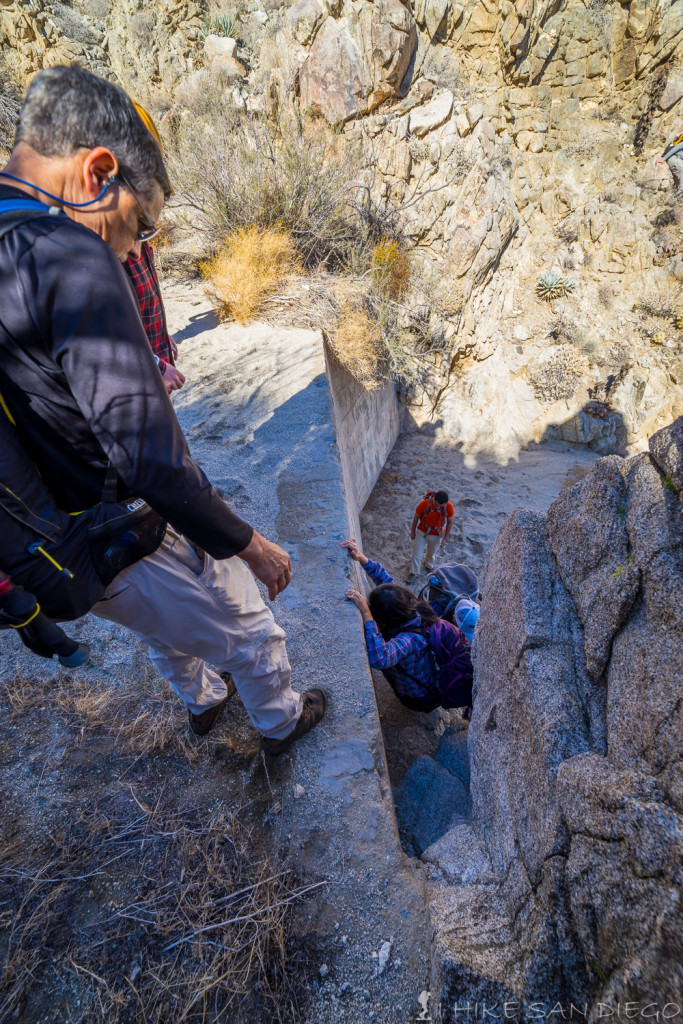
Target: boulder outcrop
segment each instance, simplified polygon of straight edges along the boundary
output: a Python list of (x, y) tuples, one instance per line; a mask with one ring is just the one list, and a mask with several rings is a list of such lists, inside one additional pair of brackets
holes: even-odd
[[(651, 453), (625, 460), (614, 456), (599, 460), (589, 476), (559, 496), (546, 517), (518, 509), (504, 524), (492, 550), (482, 588), (484, 597), (474, 642), (475, 701), (468, 739), (473, 814), (424, 851), (435, 927), (435, 983), (441, 994), (441, 1021), (461, 1019), (457, 1008), (476, 1001), (515, 1003), (515, 1020), (531, 1020), (532, 1002), (580, 1006), (593, 1021), (604, 1007), (631, 1002), (637, 1007), (675, 1005), (683, 992), (681, 869), (683, 859), (683, 522), (678, 471), (683, 455), (682, 418), (650, 438)], [(461, 852), (458, 870), (453, 869), (452, 850)], [(469, 829), (471, 853), (465, 849), (463, 829)]]
[(203, 6), (196, 0), (154, 0), (143, 5), (135, 0), (78, 0), (68, 6), (54, 0), (10, 0), (0, 5), (0, 46), (5, 63), (18, 80), (26, 80), (35, 70), (76, 61), (101, 75), (115, 80), (143, 102), (170, 98), (179, 83), (202, 64)]
[[(380, 0), (373, 4), (362, 0), (351, 5), (340, 20), (329, 16), (323, 20), (299, 73), (301, 103), (304, 108), (322, 115), (331, 124), (337, 124), (370, 111), (389, 97), (398, 96), (416, 47), (418, 33), (411, 12), (397, 0)], [(316, 13), (309, 0), (303, 6), (301, 1), (290, 13), (289, 20), (297, 40), (310, 39), (315, 33)]]
[[(670, 168), (653, 161), (679, 129), (683, 98), (683, 9), (679, 0), (609, 2), (605, 0), (414, 0), (301, 0), (277, 10), (241, 1), (234, 6), (234, 40), (205, 36), (204, 7), (196, 0), (119, 0), (5, 0), (0, 6), (0, 43), (6, 68), (24, 82), (36, 69), (75, 59), (118, 81), (142, 101), (165, 106), (177, 95), (191, 95), (195, 76), (207, 63), (237, 110), (254, 115), (289, 102), (339, 128), (352, 145), (365, 144), (377, 206), (394, 211), (406, 244), (417, 251), (435, 331), (446, 338), (420, 375), (425, 388), (410, 395), (416, 420), (435, 415), (445, 436), (471, 449), (512, 456), (521, 444), (555, 438), (608, 454), (642, 441), (683, 412), (683, 320), (680, 297), (683, 256), (674, 252), (681, 212)], [(537, 295), (537, 284), (547, 272), (557, 273), (563, 285), (555, 296)]]

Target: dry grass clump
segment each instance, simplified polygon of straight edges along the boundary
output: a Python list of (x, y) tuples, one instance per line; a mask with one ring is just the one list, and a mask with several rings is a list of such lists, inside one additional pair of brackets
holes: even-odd
[(586, 371), (586, 363), (584, 358), (578, 354), (572, 346), (564, 344), (552, 348), (549, 352), (529, 373), (529, 381), (538, 400), (549, 404), (559, 400), (572, 398), (581, 386), (583, 377)]
[(98, 44), (98, 36), (93, 26), (86, 17), (75, 10), (68, 4), (54, 0), (51, 4), (50, 15), (58, 30), (69, 39), (87, 45)]
[(225, 244), (213, 258), (201, 265), (203, 276), (212, 284), (220, 303), (223, 315), (234, 319), (241, 323), (247, 323), (262, 310), (264, 300), (275, 292), (283, 279), (299, 270), (301, 261), (289, 232), (275, 228), (265, 229), (253, 226), (248, 228), (240, 228), (229, 236)]
[(192, 761), (197, 757), (198, 746), (188, 738), (187, 717), (184, 707), (165, 680), (151, 676), (145, 665), (141, 665), (135, 678), (124, 685), (109, 685), (93, 683), (83, 676), (64, 673), (57, 680), (17, 676), (7, 691), (11, 713), (18, 717), (49, 705), (52, 714), (60, 718), (64, 726), (65, 745), (62, 757), (67, 755), (69, 749), (97, 733), (114, 739), (120, 753), (137, 756), (175, 752)]
[[(388, 252), (397, 252), (401, 258), (395, 262), (402, 271), (408, 267), (410, 275), (409, 286), (399, 301), (390, 294), (401, 287), (405, 277), (389, 273), (352, 279), (326, 274), (307, 277), (304, 285), (294, 279), (288, 288), (265, 300), (263, 313), (269, 323), (288, 325), (294, 320), (301, 326), (321, 331), (333, 352), (359, 383), (372, 391), (391, 378), (407, 386), (421, 386), (421, 382), (448, 357), (449, 347), (447, 324), (456, 325), (462, 312), (464, 301), (461, 285), (447, 274), (433, 274), (413, 260), (404, 264), (401, 247), (392, 245)], [(385, 266), (395, 266), (394, 261), (387, 260)]]
[(19, 113), (21, 105), (19, 91), (12, 77), (4, 66), (4, 63), (0, 57), (0, 148), (9, 151), (12, 147)]
[(411, 266), (408, 254), (396, 240), (383, 240), (374, 247), (371, 257), (372, 285), (374, 291), (379, 295), (383, 295), (393, 299), (400, 299), (407, 290), (410, 282)]
[(598, 292), (598, 299), (602, 307), (609, 310), (612, 307), (614, 298), (614, 288), (610, 285), (604, 284), (599, 287)]
[(11, 92), (0, 90), (0, 148), (8, 151), (12, 148), (17, 120), (19, 112), (19, 103), (15, 95)]
[(677, 306), (680, 298), (681, 288), (676, 295), (670, 288), (655, 286), (640, 296), (637, 305), (639, 313), (662, 319), (673, 319), (677, 311)]
[(346, 296), (339, 304), (336, 325), (327, 335), (331, 347), (339, 359), (356, 380), (369, 390), (376, 390), (382, 384), (382, 375), (383, 351), (381, 326), (361, 297)]
[(0, 1020), (26, 1012), (34, 1020), (49, 1006), (72, 1024), (157, 1024), (269, 1020), (289, 1024), (300, 1019), (288, 965), (289, 909), (326, 882), (298, 886), (285, 866), (274, 859), (256, 858), (247, 831), (234, 816), (221, 809), (208, 813), (155, 799), (149, 803), (130, 792), (104, 798), (97, 806), (71, 818), (36, 852), (29, 854), (20, 844), (6, 845), (0, 853)]
[(405, 379), (409, 373), (406, 351), (414, 340), (410, 334), (408, 321), (416, 321), (414, 312), (402, 304), (410, 285), (412, 268), (410, 258), (398, 241), (386, 238), (372, 248), (370, 263), (370, 286), (357, 282), (355, 288), (338, 285), (336, 290), (337, 306), (335, 322), (325, 331), (330, 345), (340, 360), (354, 377), (369, 390), (374, 390), (391, 377)]

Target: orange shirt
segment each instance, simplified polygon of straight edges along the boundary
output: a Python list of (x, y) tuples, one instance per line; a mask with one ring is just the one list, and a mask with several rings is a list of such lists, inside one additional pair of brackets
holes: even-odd
[(443, 508), (437, 508), (430, 499), (425, 499), (418, 504), (416, 510), (416, 514), (421, 517), (417, 527), (420, 531), (429, 535), (439, 535), (445, 529), (446, 519), (454, 517), (454, 506), (449, 500)]

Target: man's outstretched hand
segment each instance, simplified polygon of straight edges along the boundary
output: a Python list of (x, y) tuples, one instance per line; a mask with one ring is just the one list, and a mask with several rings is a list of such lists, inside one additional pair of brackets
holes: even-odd
[(267, 587), (270, 600), (275, 600), (276, 596), (288, 586), (292, 577), (290, 556), (277, 545), (269, 541), (255, 531), (249, 544), (238, 556), (245, 561), (255, 576)]

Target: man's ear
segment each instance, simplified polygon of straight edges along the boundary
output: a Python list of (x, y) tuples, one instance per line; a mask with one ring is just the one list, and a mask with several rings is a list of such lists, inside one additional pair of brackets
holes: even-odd
[(118, 161), (112, 152), (104, 147), (96, 147), (85, 154), (82, 165), (82, 177), (84, 186), (90, 198), (94, 198), (101, 192), (104, 185), (118, 173)]

